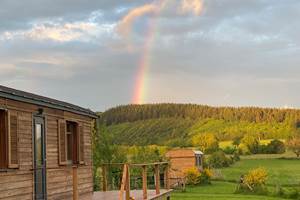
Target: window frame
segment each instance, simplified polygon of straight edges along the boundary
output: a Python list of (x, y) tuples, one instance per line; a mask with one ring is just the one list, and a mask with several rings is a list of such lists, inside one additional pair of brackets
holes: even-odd
[[(7, 131), (8, 147), (8, 151), (7, 149), (8, 155), (8, 168), (11, 169), (15, 169), (19, 168), (19, 115), (17, 111), (15, 114), (11, 114), (13, 113), (9, 111), (7, 111)], [(15, 154), (16, 152), (15, 159), (16, 163), (13, 163), (12, 156), (12, 151), (11, 153), (12, 145), (12, 128), (11, 117), (14, 116), (16, 121), (15, 128), (15, 139), (16, 141), (15, 146)]]
[(4, 144), (4, 147), (1, 148), (4, 148), (0, 150), (4, 150), (1, 154), (2, 160), (0, 160), (0, 170), (4, 170), (8, 169), (9, 161), (9, 155), (8, 157), (9, 152), (9, 148), (8, 131), (8, 113), (7, 109), (0, 108), (0, 111), (3, 112), (4, 116), (3, 115), (4, 119), (4, 136), (2, 136), (4, 141), (2, 144)]
[(201, 167), (202, 165), (202, 157), (201, 159), (202, 155), (200, 154), (195, 154), (196, 167)]
[[(58, 161), (60, 166), (74, 166), (85, 165), (85, 158), (84, 151), (85, 153), (84, 140), (84, 135), (83, 122), (78, 121), (78, 120), (68, 118), (66, 119), (58, 119)], [(67, 143), (70, 143), (68, 138), (73, 138), (72, 139), (72, 143), (71, 141), (72, 147), (71, 146), (72, 151), (71, 155), (69, 155), (69, 144)], [(73, 128), (72, 129), (75, 134), (71, 133), (68, 129), (69, 124), (72, 124)], [(74, 155), (74, 151), (75, 153), (77, 155)], [(73, 136), (69, 137), (69, 135)], [(68, 158), (72, 157), (72, 159)]]
[[(4, 112), (5, 130), (4, 142), (5, 144), (5, 152), (3, 152), (4, 157), (3, 161), (0, 161), (1, 162), (5, 162), (0, 165), (0, 171), (6, 171), (10, 169), (18, 169), (19, 167), (19, 125), (18, 112), (16, 111), (12, 112), (5, 108), (0, 107), (0, 111)], [(14, 146), (12, 147), (12, 137), (11, 118), (13, 116), (14, 116), (16, 121), (15, 122), (15, 134), (15, 138), (14, 142), (15, 142)], [(12, 155), (12, 148), (14, 147), (15, 149), (15, 155)], [(13, 163), (13, 159), (12, 161), (13, 156), (14, 156), (16, 163)]]
[[(76, 121), (68, 120), (64, 121), (66, 122), (66, 157), (67, 165), (76, 165), (80, 164), (79, 157), (79, 152), (80, 146), (78, 136), (79, 138), (79, 123)], [(71, 150), (71, 159), (69, 159), (69, 149), (70, 151), (69, 144), (69, 139), (68, 135), (71, 135), (71, 137), (70, 137), (72, 141), (71, 142), (72, 145)], [(72, 127), (74, 128), (70, 131), (68, 131), (68, 125), (74, 126)]]

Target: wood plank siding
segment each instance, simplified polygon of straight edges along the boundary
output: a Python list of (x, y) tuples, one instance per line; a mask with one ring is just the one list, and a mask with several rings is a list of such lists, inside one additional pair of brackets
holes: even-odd
[(0, 108), (9, 111), (10, 120), (14, 120), (13, 121), (10, 133), (10, 143), (8, 150), (12, 152), (11, 163), (12, 167), (6, 167), (9, 169), (0, 169), (0, 200), (30, 200), (34, 199), (33, 145), (33, 116), (38, 113), (41, 108), (44, 110), (43, 115), (45, 118), (46, 147), (47, 189), (47, 199), (52, 200), (73, 199), (73, 179), (72, 166), (68, 165), (61, 165), (59, 161), (59, 120), (66, 120), (79, 122), (82, 135), (79, 137), (84, 147), (79, 150), (85, 155), (80, 155), (80, 163), (78, 166), (78, 182), (79, 200), (92, 200), (93, 190), (92, 163), (92, 137), (91, 139), (93, 118), (88, 116), (73, 113), (69, 111), (40, 106), (15, 100), (0, 97)]
[(173, 185), (185, 177), (185, 171), (191, 168), (196, 167), (195, 162), (196, 164), (196, 160), (194, 151), (191, 149), (174, 149), (172, 150), (171, 150), (166, 153), (166, 157), (168, 158), (170, 162), (170, 166), (169, 171), (171, 185)]

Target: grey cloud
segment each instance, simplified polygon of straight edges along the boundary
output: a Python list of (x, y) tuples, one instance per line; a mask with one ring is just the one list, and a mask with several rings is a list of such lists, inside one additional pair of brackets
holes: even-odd
[(115, 19), (111, 13), (118, 8), (127, 7), (131, 7), (142, 4), (147, 0), (136, 1), (126, 0), (121, 1), (115, 0), (88, 0), (90, 1), (82, 0), (28, 0), (24, 1), (8, 0), (1, 0), (0, 3), (0, 30), (11, 30), (20, 29), (24, 28), (29, 27), (31, 22), (41, 19), (61, 18), (65, 20), (72, 21), (81, 19), (89, 15), (94, 11), (98, 10), (106, 13), (108, 19)]
[[(205, 0), (205, 9), (203, 14), (198, 17), (187, 16), (181, 17), (166, 13), (158, 18), (158, 25), (149, 55), (149, 67), (147, 75), (148, 86), (147, 102), (188, 102), (218, 105), (241, 105), (282, 106), (286, 104), (300, 107), (300, 98), (296, 91), (300, 89), (299, 81), (300, 77), (299, 59), (300, 47), (300, 28), (298, 24), (300, 3), (295, 0), (253, 0), (249, 1), (235, 0)], [(0, 83), (13, 87), (68, 101), (97, 110), (103, 110), (114, 105), (130, 103), (140, 60), (144, 54), (144, 44), (147, 40), (145, 33), (147, 33), (147, 20), (154, 16), (145, 16), (134, 24), (135, 28), (130, 41), (123, 40), (110, 34), (92, 37), (88, 41), (74, 40), (63, 42), (57, 42), (50, 40), (33, 40), (26, 38), (0, 41)], [(16, 1), (12, 0), (1, 1), (0, 14), (0, 32), (16, 29), (27, 30), (32, 28), (32, 22), (58, 21), (62, 24), (69, 22), (87, 21), (94, 11), (99, 11), (94, 22), (99, 25), (106, 23), (117, 23), (129, 8), (147, 1), (105, 1), (57, 0), (53, 1), (45, 0)], [(128, 51), (128, 43), (133, 47), (133, 51)], [(116, 12), (117, 9), (123, 7), (124, 11)]]

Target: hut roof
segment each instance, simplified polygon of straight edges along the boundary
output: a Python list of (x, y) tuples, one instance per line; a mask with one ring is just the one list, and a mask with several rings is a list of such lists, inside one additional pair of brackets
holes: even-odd
[(204, 153), (203, 152), (198, 150), (199, 151), (194, 151), (195, 154), (200, 155), (204, 155)]
[(0, 97), (2, 97), (14, 100), (37, 105), (67, 111), (82, 115), (87, 116), (94, 118), (98, 118), (97, 117), (96, 113), (95, 113), (89, 109), (83, 108), (79, 106), (65, 102), (42, 96), (27, 92), (19, 90), (14, 89), (0, 85)]

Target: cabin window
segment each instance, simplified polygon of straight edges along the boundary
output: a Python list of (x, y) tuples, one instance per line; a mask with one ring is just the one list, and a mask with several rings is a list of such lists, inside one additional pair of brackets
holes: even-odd
[(78, 128), (78, 124), (73, 122), (67, 122), (67, 160), (68, 164), (77, 164), (78, 162)]
[(13, 168), (18, 168), (18, 118), (17, 113), (12, 113), (5, 110), (0, 110), (0, 169)]
[(83, 128), (82, 124), (76, 122), (61, 120), (59, 120), (59, 132), (58, 130), (59, 138), (59, 164), (61, 165), (84, 164), (84, 141)]
[(196, 160), (196, 165), (197, 167), (201, 167), (202, 165), (201, 160), (202, 162), (201, 157), (201, 155), (200, 154), (196, 154), (195, 156)]
[(8, 159), (7, 155), (8, 155), (7, 149), (8, 145), (7, 132), (6, 112), (4, 110), (0, 110), (0, 169), (2, 169), (7, 168), (8, 164)]

